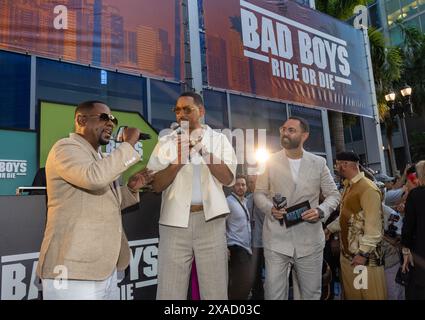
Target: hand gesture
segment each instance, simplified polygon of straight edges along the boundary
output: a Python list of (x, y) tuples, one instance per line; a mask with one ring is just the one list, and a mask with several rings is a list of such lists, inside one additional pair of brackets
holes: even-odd
[(150, 183), (153, 179), (153, 172), (151, 171), (146, 168), (138, 172), (131, 177), (130, 178), (127, 184), (128, 187), (132, 190), (137, 190)]
[(128, 127), (126, 127), (123, 133), (123, 141), (126, 142), (130, 143), (133, 146), (138, 142), (140, 134), (140, 130), (136, 128)]
[(302, 219), (305, 221), (311, 222), (315, 222), (319, 221), (320, 217), (319, 211), (315, 208), (305, 211), (302, 215)]
[(284, 208), (279, 210), (277, 209), (273, 206), (271, 210), (272, 217), (273, 216), (275, 219), (279, 220), (283, 219), (284, 214), (286, 214), (286, 209)]

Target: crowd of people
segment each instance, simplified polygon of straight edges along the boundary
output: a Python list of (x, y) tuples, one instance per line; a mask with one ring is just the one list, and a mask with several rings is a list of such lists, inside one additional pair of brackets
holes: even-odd
[[(375, 173), (361, 165), (358, 155), (353, 152), (341, 152), (336, 155), (335, 170), (331, 172), (324, 159), (305, 150), (304, 145), (310, 134), (309, 123), (301, 117), (289, 117), (280, 128), (281, 150), (271, 156), (260, 175), (237, 175), (237, 160), (234, 149), (226, 136), (201, 123), (206, 111), (201, 95), (188, 91), (179, 97), (173, 110), (180, 126), (187, 125), (189, 139), (177, 129), (159, 138), (146, 168), (132, 176), (126, 185), (120, 186), (119, 175), (141, 158), (133, 147), (141, 133), (135, 128), (126, 128), (121, 146), (108, 155), (101, 154), (99, 147), (108, 143), (117, 120), (106, 105), (99, 101), (84, 102), (77, 107), (75, 114), (75, 133), (57, 142), (49, 153), (46, 165), (48, 204), (48, 218), (37, 271), (43, 283), (44, 299), (116, 299), (116, 271), (125, 269), (129, 265), (130, 252), (121, 220), (121, 209), (139, 201), (138, 189), (150, 183), (154, 191), (163, 193), (159, 225), (158, 274), (157, 299), (187, 299), (193, 261), (195, 260), (200, 299), (233, 300), (261, 299), (274, 300), (296, 299), (311, 300), (339, 298), (343, 299), (380, 300), (425, 299), (425, 224), (423, 204), (425, 193), (425, 160), (408, 166), (400, 178)], [(62, 285), (56, 286), (59, 277)]]

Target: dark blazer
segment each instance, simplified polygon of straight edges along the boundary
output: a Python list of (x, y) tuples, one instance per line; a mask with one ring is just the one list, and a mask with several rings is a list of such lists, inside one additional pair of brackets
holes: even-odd
[(410, 191), (405, 204), (405, 215), (402, 230), (402, 237), (401, 241), (402, 245), (410, 249), (413, 255), (414, 262), (415, 266), (414, 271), (415, 281), (422, 286), (425, 286), (425, 186), (421, 186)]

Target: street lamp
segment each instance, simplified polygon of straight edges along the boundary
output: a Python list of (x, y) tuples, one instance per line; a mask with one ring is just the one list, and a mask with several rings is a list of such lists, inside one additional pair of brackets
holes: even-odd
[(411, 158), (409, 145), (406, 127), (405, 120), (405, 116), (413, 116), (413, 110), (411, 100), (412, 88), (406, 84), (400, 91), (403, 98), (396, 101), (396, 94), (393, 92), (388, 93), (390, 94), (385, 95), (385, 100), (389, 103), (390, 107), (390, 114), (391, 118), (399, 117), (401, 125), (402, 133), (403, 140), (405, 148), (405, 155), (407, 163), (412, 163)]

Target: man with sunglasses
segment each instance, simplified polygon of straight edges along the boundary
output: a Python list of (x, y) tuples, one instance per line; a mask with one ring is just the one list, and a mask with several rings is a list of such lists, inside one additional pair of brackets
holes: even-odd
[(61, 299), (119, 299), (119, 292), (116, 277), (117, 270), (123, 270), (129, 265), (130, 253), (127, 239), (122, 227), (121, 210), (138, 202), (139, 198), (138, 189), (151, 181), (150, 171), (144, 170), (133, 175), (126, 186), (119, 186), (118, 179), (123, 172), (139, 161), (140, 157), (134, 146), (138, 140), (140, 132), (137, 128), (127, 128), (123, 138), (124, 142), (108, 156), (101, 153), (100, 146), (108, 144), (114, 127), (118, 122), (106, 104), (99, 101), (88, 101), (82, 103), (76, 108), (74, 120), (75, 132), (55, 143), (48, 155), (46, 166), (48, 205), (47, 223), (41, 248), (37, 272), (42, 281), (44, 299), (52, 300)]
[(214, 131), (208, 126), (201, 124), (200, 120), (206, 113), (201, 95), (191, 92), (185, 92), (179, 97), (175, 107), (176, 119), (183, 130), (182, 135), (175, 131), (161, 138), (155, 148), (148, 163), (148, 168), (156, 172), (152, 186), (156, 192), (162, 192), (162, 201), (159, 228), (160, 235), (158, 260), (158, 280), (157, 299), (186, 299), (192, 262), (195, 257), (201, 298), (206, 300), (214, 299), (227, 300), (228, 269), (225, 216), (230, 212), (222, 187), (233, 185), (235, 176), (237, 162), (235, 153), (225, 135)]

